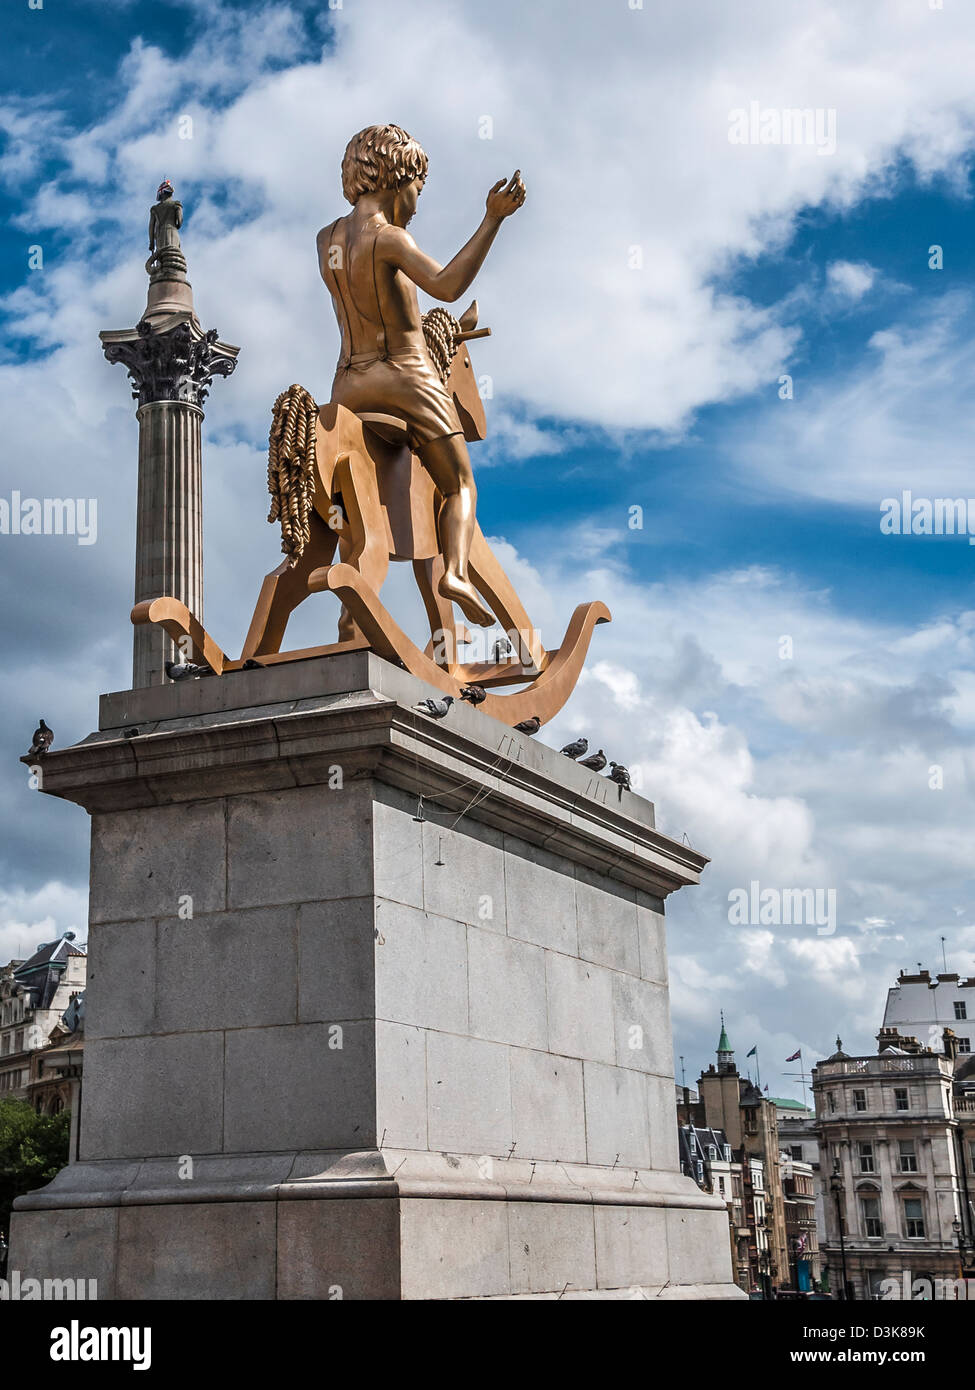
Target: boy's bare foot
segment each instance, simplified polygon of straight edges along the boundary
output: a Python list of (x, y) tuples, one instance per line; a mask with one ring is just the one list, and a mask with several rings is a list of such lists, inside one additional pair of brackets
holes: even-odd
[(439, 594), (451, 601), (457, 603), (469, 621), (480, 626), (492, 626), (495, 620), (493, 615), (481, 603), (471, 582), (463, 582), (457, 577), (447, 573), (441, 579), (438, 586)]

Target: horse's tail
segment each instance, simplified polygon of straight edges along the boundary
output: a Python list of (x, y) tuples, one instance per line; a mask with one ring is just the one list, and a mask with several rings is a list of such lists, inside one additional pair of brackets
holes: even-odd
[(268, 488), (271, 500), (268, 522), (281, 521), (282, 549), (293, 565), (297, 562), (310, 538), (310, 519), (315, 491), (316, 461), (315, 453), (318, 406), (308, 392), (298, 384), (293, 384), (280, 394), (273, 406), (269, 443)]

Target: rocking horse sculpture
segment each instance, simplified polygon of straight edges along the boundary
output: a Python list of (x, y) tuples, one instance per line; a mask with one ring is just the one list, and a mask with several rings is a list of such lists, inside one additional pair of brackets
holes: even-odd
[[(219, 676), (251, 662), (267, 665), (357, 649), (371, 649), (446, 694), (458, 697), (466, 684), (486, 691), (479, 708), (511, 726), (536, 715), (543, 724), (559, 711), (575, 687), (596, 624), (611, 620), (605, 604), (590, 601), (576, 607), (560, 648), (547, 651), (476, 521), (475, 489), (465, 442), (485, 438), (485, 417), (466, 343), (491, 331), (477, 326), (477, 301), (458, 320), (439, 307), (420, 317), (416, 287), (450, 303), (468, 289), (502, 222), (525, 202), (520, 173), (492, 187), (481, 226), (460, 253), (443, 269), (422, 253), (406, 231), (426, 175), (427, 157), (417, 143), (397, 126), (368, 127), (350, 142), (343, 163), (343, 190), (354, 211), (318, 234), (319, 263), (342, 331), (342, 352), (329, 403), (320, 408), (298, 384), (281, 393), (274, 407), (269, 450), (270, 521), (280, 521), (285, 562), (265, 578), (241, 655), (230, 660), (181, 601), (163, 597), (136, 605), (132, 623), (157, 623)], [(421, 651), (392, 619), (379, 596), (391, 560), (411, 561), (430, 625), (431, 639)], [(335, 593), (342, 606), (336, 643), (284, 652), (280, 651), (290, 614), (310, 593)], [(499, 622), (510, 640), (508, 657), (463, 663), (458, 649), (473, 642), (468, 628), (454, 616), (455, 603), (469, 622), (485, 628)], [(522, 686), (516, 693), (497, 695), (497, 687)]]

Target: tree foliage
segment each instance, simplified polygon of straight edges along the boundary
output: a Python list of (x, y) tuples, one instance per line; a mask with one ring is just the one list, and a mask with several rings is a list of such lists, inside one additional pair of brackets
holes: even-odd
[(69, 1150), (70, 1113), (66, 1110), (54, 1116), (38, 1115), (30, 1104), (22, 1100), (0, 1100), (0, 1229), (7, 1231), (13, 1202), (16, 1197), (48, 1183), (67, 1162)]

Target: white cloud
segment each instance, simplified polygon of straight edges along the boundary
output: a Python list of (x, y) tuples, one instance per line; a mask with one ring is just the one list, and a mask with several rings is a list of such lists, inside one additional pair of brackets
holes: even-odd
[(828, 264), (826, 270), (828, 287), (844, 298), (853, 301), (861, 299), (873, 286), (877, 275), (876, 269), (869, 264), (844, 261), (835, 261)]

